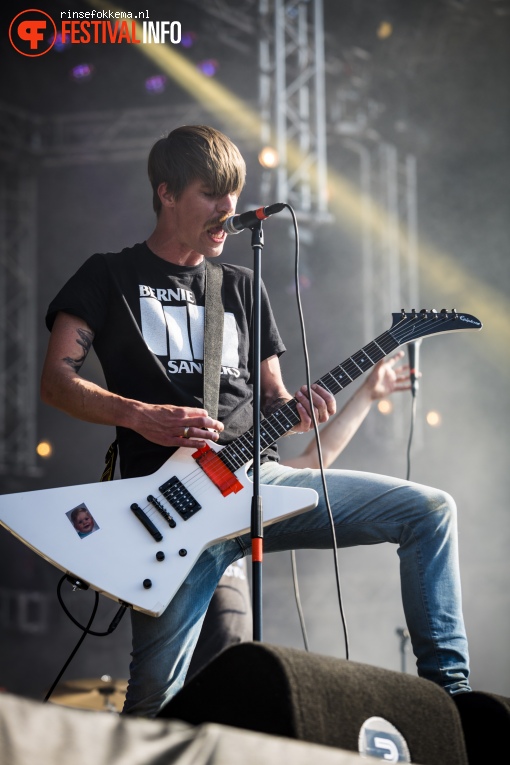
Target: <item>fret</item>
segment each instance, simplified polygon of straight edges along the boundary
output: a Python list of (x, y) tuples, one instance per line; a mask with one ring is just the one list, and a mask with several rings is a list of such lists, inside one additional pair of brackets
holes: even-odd
[(248, 449), (244, 445), (234, 441), (235, 445), (234, 457), (235, 455), (236, 460), (240, 461), (241, 465), (244, 464), (252, 458), (253, 452), (253, 446), (251, 442)]
[(351, 361), (355, 366), (359, 372), (360, 373), (364, 372), (363, 371), (363, 368), (358, 364), (357, 363), (354, 358), (350, 357), (349, 356), (349, 361)]
[[(375, 362), (367, 351), (366, 347), (365, 346), (362, 350), (366, 356), (371, 367), (372, 366), (376, 363)], [(367, 368), (369, 367), (365, 367), (365, 369)]]
[(229, 451), (225, 448), (219, 453), (219, 455), (223, 462), (228, 468), (232, 469), (235, 465), (236, 464), (232, 459)]
[(294, 419), (293, 425), (300, 421), (300, 417), (297, 412), (297, 400), (293, 398), (286, 402), (283, 408), (286, 409), (287, 413), (290, 417)]
[(242, 445), (242, 451), (252, 454), (253, 448), (252, 429), (238, 438), (236, 441)]
[(386, 355), (385, 353), (377, 343), (378, 342), (374, 341), (365, 346), (363, 350), (369, 355), (374, 364), (376, 363)]
[[(349, 364), (349, 359), (348, 359), (342, 363), (341, 368), (351, 383), (358, 376), (359, 376), (359, 372), (352, 364), (353, 363)], [(358, 371), (358, 374), (356, 372)]]
[(252, 455), (248, 457), (236, 453), (236, 443), (235, 441), (226, 446), (218, 453), (220, 458), (230, 469), (234, 468), (234, 471), (238, 469), (248, 462)]
[(282, 429), (282, 435), (293, 427), (300, 420), (298, 416), (294, 423), (288, 418), (283, 410), (284, 408), (288, 408), (286, 404), (283, 407), (272, 414), (271, 418), (283, 418), (287, 421), (282, 423), (281, 419), (277, 420), (278, 424)]
[[(318, 384), (329, 392), (334, 395), (337, 393), (340, 388), (338, 388), (338, 383), (331, 374), (332, 373), (328, 373), (318, 381)], [(333, 385), (330, 383), (326, 383), (326, 377), (331, 377), (333, 381)]]
[(249, 431), (224, 448), (231, 449), (233, 453), (231, 456), (234, 461), (239, 464), (239, 467), (247, 463), (253, 456), (253, 443), (252, 432)]
[[(391, 332), (387, 331), (365, 346), (319, 379), (316, 383), (335, 395), (341, 391), (362, 374), (400, 345)], [(262, 419), (260, 432), (261, 452), (267, 448), (299, 423), (300, 417), (297, 412), (297, 403), (296, 399), (292, 399), (267, 417)], [(225, 447), (218, 453), (223, 462), (231, 469), (236, 470), (253, 459), (253, 430), (252, 428)]]
[(376, 339), (376, 341), (384, 351), (385, 355), (389, 353), (399, 345), (399, 342), (389, 333), (391, 332), (387, 332), (382, 335)]
[(269, 435), (268, 430), (261, 425), (260, 436), (261, 443), (264, 449), (265, 448), (266, 448), (275, 440), (274, 437)]
[(364, 349), (354, 354), (351, 358), (361, 371), (362, 373), (373, 366), (373, 364)]
[(269, 417), (263, 420), (263, 424), (269, 431), (273, 430), (273, 439), (275, 439), (279, 438), (281, 434), (280, 434), (271, 421), (271, 417)]
[[(346, 387), (350, 381), (345, 379), (347, 376), (340, 365), (336, 367), (329, 373), (334, 379), (339, 391)], [(339, 381), (342, 380), (342, 382)]]

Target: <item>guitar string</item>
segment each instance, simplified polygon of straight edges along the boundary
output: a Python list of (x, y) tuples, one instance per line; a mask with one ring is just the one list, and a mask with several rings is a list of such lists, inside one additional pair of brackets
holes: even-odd
[[(412, 323), (414, 331), (415, 322), (419, 320), (421, 334), (418, 336), (413, 333), (409, 333), (409, 336), (417, 339), (423, 335), (423, 331), (438, 321), (442, 323), (447, 319), (451, 320), (450, 317), (437, 314), (432, 317), (426, 319), (418, 314), (410, 319), (407, 315), (402, 317), (402, 321), (397, 324), (375, 340), (368, 344), (358, 351), (337, 367), (324, 375), (324, 377), (332, 377), (335, 382), (335, 386), (340, 384), (336, 379), (332, 373), (337, 369), (343, 369), (350, 382), (376, 363), (379, 359), (374, 361), (368, 353), (366, 349), (374, 344), (384, 352), (384, 356), (388, 354), (392, 349), (388, 350), (384, 348), (383, 342), (379, 343), (377, 341), (383, 338), (385, 343), (389, 339), (394, 339), (400, 345), (405, 337), (409, 327)], [(209, 476), (199, 467), (180, 482), (189, 492), (199, 490), (204, 486), (206, 487), (210, 485), (210, 480), (214, 480), (222, 470), (223, 466), (219, 466), (217, 470), (214, 467), (211, 472), (211, 477), (208, 481)], [(271, 422), (267, 422), (262, 433), (264, 440), (269, 429), (275, 430), (276, 438), (264, 444), (264, 449), (277, 440), (286, 432), (285, 428), (280, 434)], [(246, 459), (246, 455), (243, 454), (242, 459), (247, 461), (236, 466), (235, 461), (230, 467), (228, 463), (233, 460), (227, 454), (223, 455), (224, 449), (219, 452), (222, 456), (220, 458), (223, 464), (236, 470), (248, 462), (250, 458)], [(355, 358), (359, 354), (364, 352), (370, 361), (370, 367), (363, 368), (356, 363)], [(251, 431), (248, 431), (230, 444), (231, 450), (235, 452), (236, 443), (242, 439), (250, 441)], [(349, 373), (345, 368), (351, 361), (360, 372), (354, 377), (351, 377)], [(284, 408), (292, 408), (292, 404), (297, 402), (293, 398), (277, 411), (285, 417)], [(159, 513), (149, 502), (144, 509), (151, 508), (149, 516), (157, 517)], [(289, 421), (290, 429), (295, 423)], [(159, 494), (158, 499), (164, 498), (164, 495)], [(245, 452), (245, 448), (243, 446), (240, 451)], [(348, 386), (340, 386), (341, 390)], [(325, 383), (321, 377), (320, 382)], [(325, 386), (329, 391), (329, 386)], [(239, 454), (235, 455), (239, 458)]]
[[(343, 369), (350, 382), (353, 379), (345, 367), (352, 362), (359, 371), (358, 376), (365, 371), (362, 366), (358, 365), (355, 359), (357, 355), (364, 352), (370, 361), (370, 366), (376, 363), (368, 353), (366, 349), (375, 344), (379, 348), (387, 355), (388, 351), (384, 346), (388, 339), (392, 339), (392, 331), (396, 338), (397, 343), (405, 336), (404, 332), (399, 339), (399, 329), (407, 328), (412, 321), (413, 325), (415, 321), (420, 320), (420, 329), (428, 328), (430, 324), (435, 322), (439, 317), (434, 318), (423, 321), (423, 317), (418, 314), (415, 318), (403, 317), (401, 322), (378, 338), (370, 343), (361, 350), (355, 353), (335, 369)], [(188, 475), (186, 479), (182, 482), (188, 491), (196, 491), (200, 489), (202, 485), (208, 486), (210, 482), (206, 480), (208, 476), (198, 467), (197, 470)], [(266, 442), (267, 431), (270, 429), (274, 430), (277, 440), (285, 431), (285, 427), (283, 433), (279, 433), (271, 422), (267, 422), (265, 427), (262, 431), (262, 435)], [(242, 466), (244, 462), (239, 466), (234, 464), (230, 466), (231, 459), (227, 455), (223, 455), (222, 461), (224, 465), (237, 469)], [(214, 483), (214, 479), (221, 471), (223, 466), (219, 466), (218, 469), (213, 468), (210, 477)], [(335, 387), (340, 384), (331, 370), (324, 377), (330, 376), (335, 381)], [(285, 407), (288, 407), (296, 400), (292, 400), (279, 410), (285, 418)], [(152, 509), (152, 505), (148, 503), (151, 508), (150, 515), (157, 517), (158, 509)], [(244, 438), (250, 441), (250, 432), (239, 437), (240, 439)], [(264, 443), (264, 449), (272, 442), (272, 438), (268, 443)], [(295, 424), (289, 421), (290, 428)], [(245, 451), (243, 446), (240, 451)], [(381, 343), (377, 343), (377, 340), (381, 340)], [(357, 371), (354, 368), (353, 375)], [(235, 450), (235, 442), (232, 450)], [(243, 455), (244, 460), (247, 455)], [(158, 498), (163, 497), (160, 494)], [(403, 323), (403, 327), (399, 326)], [(321, 377), (321, 382), (324, 382)], [(249, 457), (246, 461), (248, 463)]]
[[(424, 332), (437, 323), (443, 324), (447, 321), (454, 321), (458, 315), (442, 314), (438, 313), (426, 318), (420, 314), (410, 317), (406, 314), (398, 323), (369, 343), (319, 379), (325, 387), (329, 390), (328, 386), (324, 384), (323, 378), (332, 377), (336, 386), (341, 386), (334, 375), (335, 370), (343, 370), (349, 379), (347, 385), (342, 385), (335, 394), (339, 392), (380, 360), (374, 361), (366, 349), (374, 344), (384, 352), (383, 358), (400, 345), (404, 344), (407, 333), (409, 340), (424, 337)], [(236, 444), (244, 439), (248, 441), (248, 448), (253, 442), (251, 429), (226, 446), (216, 454), (224, 465), (211, 469), (211, 478), (199, 466), (179, 482), (192, 494), (210, 486), (210, 482), (219, 476), (225, 466), (233, 472), (249, 462), (252, 457), (245, 458), (246, 447), (241, 447), (242, 457), (236, 452)], [(264, 444), (262, 451), (284, 435), (288, 431), (284, 429), (280, 434), (273, 424), (272, 417), (277, 414), (281, 414), (286, 417), (284, 410), (290, 408), (294, 412), (296, 401), (294, 397), (269, 418), (265, 419), (261, 435), (265, 438), (266, 434), (272, 438), (267, 432), (270, 428), (276, 432), (276, 438)], [(152, 521), (155, 518), (159, 519), (161, 513), (148, 502), (142, 509)], [(356, 363), (355, 358), (360, 354), (365, 354), (371, 363), (364, 369)], [(351, 361), (358, 370), (358, 374), (353, 378), (345, 368)], [(238, 459), (247, 459), (238, 466), (229, 453), (234, 452)], [(398, 343), (387, 351), (384, 346), (389, 339)], [(163, 493), (154, 496), (159, 500), (163, 499), (167, 501)], [(414, 334), (414, 328), (419, 323), (420, 334)], [(289, 420), (290, 429), (295, 423)], [(409, 327), (413, 325), (413, 331), (409, 332)]]

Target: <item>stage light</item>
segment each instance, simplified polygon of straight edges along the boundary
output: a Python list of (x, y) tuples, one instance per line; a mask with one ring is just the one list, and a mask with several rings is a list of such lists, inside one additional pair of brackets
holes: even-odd
[(441, 426), (442, 422), (442, 418), (439, 412), (434, 410), (430, 410), (426, 415), (426, 421), (429, 426), (433, 427), (437, 427)]
[(49, 442), (45, 441), (40, 441), (36, 448), (36, 451), (39, 456), (44, 458), (48, 458), (52, 456), (53, 451), (53, 447)]
[(279, 162), (279, 156), (277, 151), (273, 147), (267, 146), (260, 151), (258, 156), (258, 160), (262, 167), (270, 169), (278, 166)]
[(193, 32), (186, 32), (182, 35), (180, 44), (185, 48), (189, 49), (194, 45), (196, 38), (196, 34)]
[(386, 399), (381, 399), (378, 403), (377, 407), (379, 412), (384, 415), (388, 415), (392, 413), (393, 409), (393, 404), (390, 400)]
[(145, 80), (145, 87), (148, 92), (154, 94), (159, 94), (165, 91), (166, 83), (166, 77), (163, 75), (155, 75), (150, 77)]
[(72, 78), (76, 81), (84, 81), (90, 79), (93, 71), (93, 65), (85, 64), (81, 64), (76, 66), (72, 69), (71, 74)]
[(377, 35), (379, 39), (386, 39), (392, 35), (393, 29), (392, 24), (388, 22), (384, 21), (380, 23), (377, 31)]
[(218, 62), (214, 59), (208, 59), (203, 61), (198, 64), (198, 69), (207, 77), (213, 77), (216, 73), (219, 67)]

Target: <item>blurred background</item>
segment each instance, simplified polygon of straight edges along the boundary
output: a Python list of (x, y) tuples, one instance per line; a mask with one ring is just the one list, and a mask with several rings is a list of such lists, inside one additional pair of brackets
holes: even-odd
[[(421, 350), (422, 373), (412, 451), (411, 478), (451, 492), (459, 506), (461, 572), (474, 688), (510, 696), (510, 555), (508, 442), (510, 365), (509, 274), (510, 1), (504, 0), (177, 0), (171, 2), (125, 0), (119, 6), (68, 0), (37, 4), (59, 24), (62, 15), (116, 7), (151, 22), (179, 21), (180, 43), (68, 44), (59, 35), (49, 53), (34, 58), (19, 54), (9, 42), (8, 27), (23, 3), (2, 11), (0, 113), (0, 490), (5, 493), (98, 481), (114, 431), (73, 420), (38, 403), (38, 382), (47, 340), (44, 318), (48, 303), (69, 276), (93, 252), (116, 251), (147, 238), (154, 224), (145, 160), (154, 141), (180, 124), (208, 123), (227, 133), (240, 147), (248, 163), (248, 181), (237, 211), (281, 201), (292, 204), (298, 216), (301, 245), (300, 282), (312, 373), (314, 380), (391, 326), (391, 314), (403, 308), (453, 309), (474, 315), (484, 323), (483, 331), (444, 335), (424, 340)], [(0, 687), (41, 699), (81, 634), (62, 612), (55, 593), (61, 573), (0, 528)], [(353, 660), (414, 674), (414, 661), (405, 638), (396, 551), (388, 545), (340, 551), (340, 570)], [(304, 382), (305, 373), (294, 286), (294, 239), (287, 211), (265, 223), (263, 274), (287, 351), (281, 362), (291, 391)], [(385, 411), (373, 410), (336, 465), (405, 477), (412, 397), (395, 395)], [(297, 553), (300, 588), (312, 652), (345, 656), (331, 552)], [(264, 571), (264, 639), (269, 643), (303, 647), (293, 595), (289, 554), (266, 556)], [(131, 644), (127, 617), (109, 638), (87, 637), (65, 678), (126, 677)], [(242, 265), (252, 265), (248, 233), (228, 239), (222, 259)], [(76, 617), (87, 622), (94, 596), (66, 587), (63, 596)], [(118, 607), (102, 598), (95, 628), (105, 630)], [(82, 372), (99, 383), (103, 377), (92, 353)], [(305, 439), (285, 439), (280, 448), (285, 457), (304, 447)], [(337, 397), (341, 406), (357, 385)]]

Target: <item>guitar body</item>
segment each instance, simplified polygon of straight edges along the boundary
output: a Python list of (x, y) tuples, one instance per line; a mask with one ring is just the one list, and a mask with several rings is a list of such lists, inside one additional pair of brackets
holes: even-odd
[[(159, 616), (166, 608), (204, 549), (222, 539), (234, 537), (250, 530), (252, 484), (244, 466), (234, 474), (243, 488), (225, 497), (191, 457), (193, 450), (181, 448), (155, 473), (144, 477), (5, 495), (0, 497), (0, 523), (23, 542), (52, 564), (107, 596), (153, 616)], [(265, 525), (313, 508), (317, 505), (317, 493), (310, 489), (260, 485)], [(201, 508), (185, 521), (162, 497), (159, 487), (172, 477), (178, 478), (190, 491)], [(76, 507), (93, 517), (94, 530), (81, 538), (69, 515)], [(163, 537), (158, 542), (130, 508), (136, 502)], [(160, 498), (162, 504), (175, 523), (173, 528), (159, 511), (146, 501), (149, 494)], [(214, 452), (222, 448), (211, 443)]]

